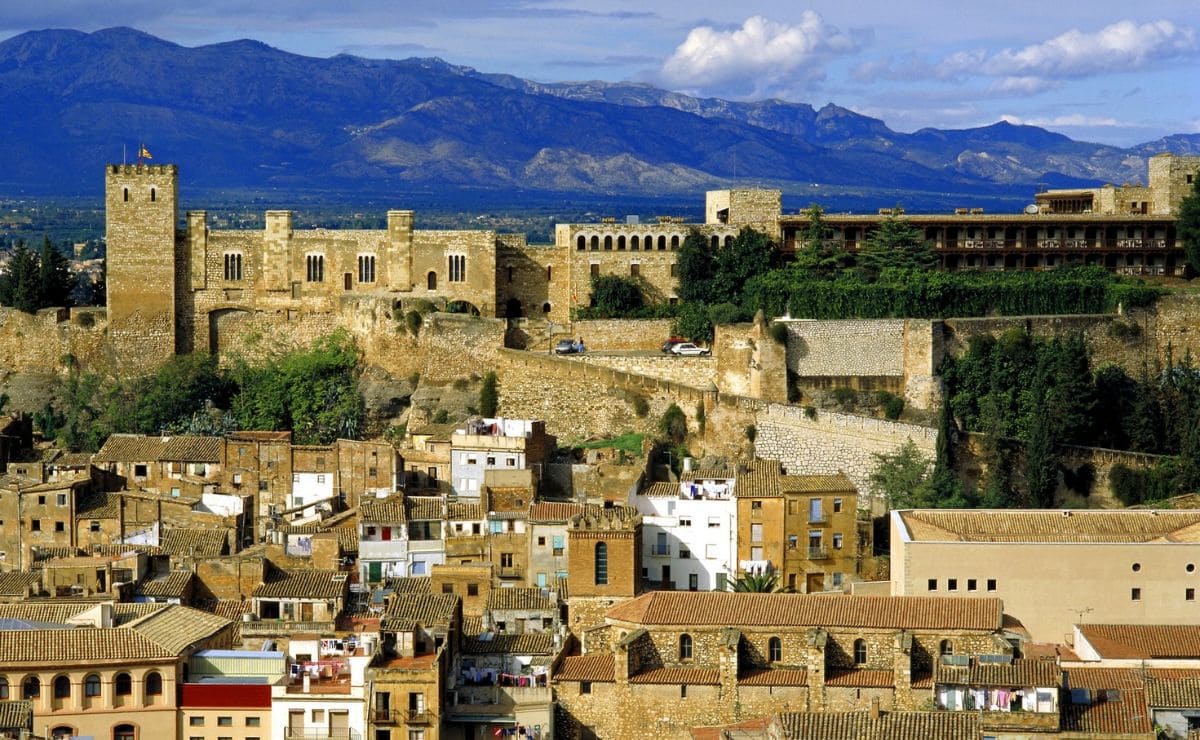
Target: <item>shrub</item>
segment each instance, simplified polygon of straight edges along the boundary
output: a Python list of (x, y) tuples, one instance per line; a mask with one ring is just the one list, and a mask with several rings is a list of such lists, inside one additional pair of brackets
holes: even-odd
[(703, 403), (699, 403), (696, 405), (695, 416), (699, 433), (703, 434), (706, 426), (706, 412)]
[(1106, 329), (1108, 336), (1119, 341), (1133, 343), (1140, 339), (1142, 335), (1142, 326), (1135, 321), (1131, 321), (1113, 320)]
[(743, 314), (740, 308), (734, 304), (726, 302), (713, 305), (709, 307), (707, 313), (710, 323), (714, 325), (731, 324), (736, 323), (743, 320)]
[(446, 423), (449, 419), (449, 412), (445, 409), (439, 409), (435, 414), (432, 420), (433, 423), (438, 424), (442, 424)]
[(857, 402), (858, 396), (858, 392), (851, 388), (843, 387), (839, 387), (832, 390), (832, 395), (836, 403), (844, 409), (850, 408)]
[(630, 401), (633, 407), (635, 415), (639, 418), (645, 418), (649, 413), (650, 409), (649, 404), (646, 398), (640, 395), (634, 395)]
[(462, 391), (466, 390), (469, 385), (469, 381), (466, 377), (461, 377), (454, 380), (452, 384), (453, 388), (458, 391)]
[(747, 426), (746, 426), (744, 431), (746, 439), (752, 444), (756, 441), (757, 435), (757, 427), (752, 424)]
[(682, 444), (688, 433), (686, 416), (677, 404), (672, 403), (664, 413), (660, 421), (660, 432), (665, 439), (676, 445)]
[(421, 377), (419, 372), (413, 372), (407, 379), (409, 384), (415, 388), (419, 383)]
[(816, 420), (818, 413), (816, 407), (811, 405), (809, 405), (804, 407), (804, 413), (807, 418), (811, 420)]
[(497, 386), (498, 382), (495, 372), (488, 372), (484, 378), (480, 393), (479, 405), (481, 414), (485, 417), (491, 418), (496, 416), (498, 409), (498, 391)]
[(422, 326), (423, 322), (422, 314), (414, 309), (408, 311), (405, 316), (405, 323), (410, 333), (415, 336), (418, 335)]
[(421, 298), (412, 302), (412, 308), (420, 314), (422, 315), (426, 315), (435, 311), (436, 307), (431, 301)]
[(903, 398), (893, 395), (885, 401), (883, 408), (885, 417), (890, 420), (895, 420), (899, 419), (905, 407), (905, 402)]
[(614, 317), (621, 317), (636, 311), (642, 307), (644, 301), (639, 285), (631, 279), (613, 275), (594, 275), (591, 280), (592, 296), (596, 310), (601, 313)]
[(773, 340), (782, 345), (786, 346), (789, 332), (786, 324), (780, 322), (772, 323), (769, 329), (769, 333)]
[(698, 343), (706, 343), (711, 341), (713, 336), (713, 326), (708, 314), (703, 305), (694, 303), (685, 303), (680, 309), (679, 314), (675, 321), (673, 330), (676, 335), (681, 336)]

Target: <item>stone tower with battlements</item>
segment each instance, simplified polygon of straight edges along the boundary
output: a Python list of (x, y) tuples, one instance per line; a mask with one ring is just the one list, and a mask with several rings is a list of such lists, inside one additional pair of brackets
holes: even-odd
[(110, 164), (106, 169), (107, 304), (110, 348), (117, 366), (129, 370), (156, 367), (176, 352), (176, 291), (177, 169), (176, 165)]

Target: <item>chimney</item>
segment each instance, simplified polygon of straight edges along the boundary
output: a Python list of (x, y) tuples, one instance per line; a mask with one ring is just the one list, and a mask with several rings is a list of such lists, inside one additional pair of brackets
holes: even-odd
[(872, 720), (879, 720), (881, 715), (880, 704), (880, 700), (878, 696), (871, 697), (869, 713)]

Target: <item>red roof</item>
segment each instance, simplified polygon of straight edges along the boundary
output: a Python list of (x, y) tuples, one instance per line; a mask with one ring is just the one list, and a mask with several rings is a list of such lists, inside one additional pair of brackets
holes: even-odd
[(196, 708), (258, 708), (270, 710), (271, 705), (271, 686), (267, 684), (199, 683), (185, 683), (182, 688), (181, 709)]
[(558, 670), (553, 673), (553, 679), (561, 681), (615, 682), (615, 673), (614, 656), (610, 654), (600, 654), (598, 655), (572, 656), (564, 658)]

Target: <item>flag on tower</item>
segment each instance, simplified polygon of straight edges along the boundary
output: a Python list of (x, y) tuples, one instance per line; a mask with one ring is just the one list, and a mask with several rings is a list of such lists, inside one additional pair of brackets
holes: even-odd
[(152, 155), (145, 146), (144, 144), (139, 144), (139, 159), (145, 159), (149, 160), (152, 159)]

